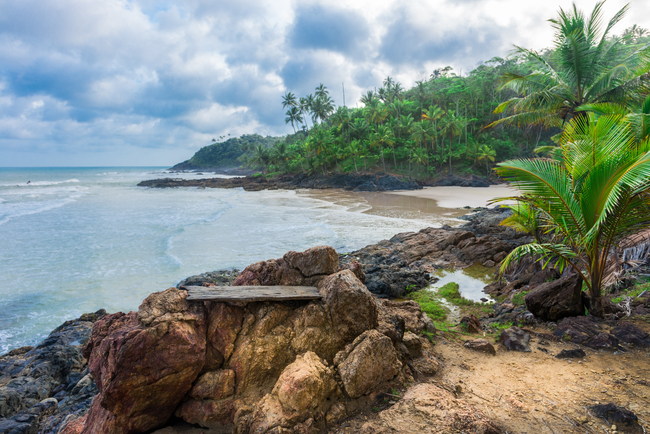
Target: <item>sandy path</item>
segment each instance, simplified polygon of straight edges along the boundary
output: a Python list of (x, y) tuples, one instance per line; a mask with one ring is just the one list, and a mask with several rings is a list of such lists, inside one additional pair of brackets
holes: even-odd
[(436, 200), (438, 207), (449, 208), (460, 208), (468, 206), (473, 208), (480, 207), (487, 207), (490, 200), (500, 197), (509, 197), (517, 194), (517, 191), (505, 184), (491, 186), (486, 188), (468, 187), (425, 187), (421, 190), (402, 191), (386, 192), (386, 194), (422, 198)]

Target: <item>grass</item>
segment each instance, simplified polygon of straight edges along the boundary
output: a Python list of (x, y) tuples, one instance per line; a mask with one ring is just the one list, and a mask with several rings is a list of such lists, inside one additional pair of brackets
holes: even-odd
[(438, 290), (438, 294), (452, 304), (456, 306), (473, 306), (479, 303), (463, 298), (459, 290), (459, 284), (452, 282), (445, 285)]
[(436, 299), (435, 294), (430, 291), (423, 289), (410, 294), (410, 298), (417, 302), (420, 306), (423, 312), (424, 312), (434, 321), (444, 321), (450, 311), (445, 307), (444, 307), (440, 301)]
[(638, 296), (645, 291), (650, 291), (650, 283), (641, 284), (635, 285), (627, 290), (624, 291), (619, 295), (611, 300), (614, 303), (619, 303), (625, 300), (625, 297), (630, 297), (634, 298)]
[(523, 291), (514, 295), (512, 299), (512, 303), (516, 306), (520, 306), (525, 304), (525, 296), (531, 291)]

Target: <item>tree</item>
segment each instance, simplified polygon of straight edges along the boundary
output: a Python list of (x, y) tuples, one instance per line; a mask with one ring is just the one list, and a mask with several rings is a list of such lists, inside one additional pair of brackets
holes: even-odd
[(263, 168), (268, 173), (268, 168), (271, 156), (269, 150), (260, 144), (255, 147), (253, 157), (253, 163)]
[(290, 122), (294, 130), (294, 133), (296, 133), (295, 123), (299, 122), (302, 123), (303, 119), (300, 113), (300, 110), (295, 106), (291, 106), (289, 110), (286, 113), (285, 124)]
[(283, 97), (282, 96), (283, 100), (282, 104), (283, 108), (291, 107), (295, 107), (297, 106), (297, 102), (296, 97), (292, 92), (287, 92)]
[(487, 145), (482, 145), (478, 147), (478, 153), (477, 155), (478, 161), (485, 161), (486, 165), (486, 177), (489, 177), (489, 163), (495, 161), (496, 154), (495, 150)]
[(452, 173), (452, 165), (451, 161), (452, 157), (452, 150), (453, 138), (461, 134), (464, 124), (462, 120), (457, 117), (453, 111), (449, 111), (441, 120), (441, 127), (443, 135), (448, 135), (449, 139), (449, 175), (453, 174)]
[(624, 16), (628, 10), (627, 5), (617, 12), (603, 30), (601, 25), (604, 0), (596, 4), (588, 19), (574, 4), (571, 12), (560, 10), (557, 18), (550, 20), (556, 31), (555, 50), (550, 59), (535, 51), (517, 47), (516, 53), (534, 64), (537, 69), (526, 75), (507, 73), (503, 75), (504, 83), (501, 89), (511, 89), (519, 95), (500, 104), (494, 113), (511, 113), (510, 115), (491, 123), (489, 127), (504, 124), (526, 125), (535, 124), (551, 127), (559, 127), (576, 116), (584, 115), (583, 105), (590, 103), (615, 102), (623, 105), (636, 104), (650, 91), (648, 73), (650, 69), (650, 44), (632, 51), (621, 37), (608, 37), (610, 31)]
[(559, 271), (569, 266), (581, 277), (589, 290), (591, 314), (603, 316), (602, 295), (603, 279), (607, 262), (617, 242), (625, 237), (647, 228), (650, 223), (650, 144), (648, 140), (637, 144), (632, 127), (618, 116), (597, 116), (589, 114), (573, 118), (566, 127), (560, 139), (562, 160), (542, 159), (513, 160), (498, 164), (496, 172), (523, 193), (515, 200), (533, 209), (545, 234), (551, 239), (545, 243), (536, 242), (515, 248), (502, 262), (499, 272), (504, 272), (509, 265), (530, 254), (546, 267), (553, 260)]

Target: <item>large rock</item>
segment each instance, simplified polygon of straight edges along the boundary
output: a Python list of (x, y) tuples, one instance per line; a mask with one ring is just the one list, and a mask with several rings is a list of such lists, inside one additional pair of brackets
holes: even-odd
[(490, 342), (485, 339), (473, 339), (466, 341), (463, 345), (464, 347), (475, 351), (481, 352), (492, 355), (496, 355), (496, 351), (494, 347)]
[(582, 286), (582, 280), (576, 275), (570, 275), (568, 274), (557, 280), (541, 284), (528, 293), (525, 298), (527, 309), (537, 317), (546, 321), (557, 321), (563, 318), (573, 316), (584, 315), (584, 307), (581, 296)]
[(432, 433), (465, 433), (498, 434), (502, 432), (497, 425), (490, 420), (477, 408), (456, 398), (449, 392), (439, 388), (432, 384), (418, 384), (408, 390), (400, 401), (389, 409), (380, 413), (378, 419), (364, 424), (360, 431), (361, 434), (409, 434)]
[(506, 349), (510, 351), (531, 352), (530, 345), (529, 346), (530, 339), (530, 335), (517, 327), (513, 326), (503, 331), (500, 337), (500, 342), (504, 345)]
[(96, 323), (86, 352), (89, 356), (89, 366), (100, 393), (93, 403), (84, 428), (84, 434), (121, 432), (125, 433), (142, 432), (161, 426), (168, 420), (183, 397), (191, 388), (193, 382), (204, 366), (206, 350), (206, 322), (203, 304), (189, 304), (186, 299), (188, 292), (171, 288), (163, 292), (151, 294), (143, 303), (138, 313), (132, 312), (128, 314), (119, 313), (105, 317)]
[(373, 390), (383, 383), (393, 378), (398, 372), (401, 367), (397, 354), (389, 338), (375, 330), (366, 331), (336, 356), (334, 362), (337, 367), (346, 392), (352, 398), (357, 398)]
[(296, 361), (286, 367), (280, 376), (272, 392), (277, 395), (283, 407), (299, 412), (302, 412), (308, 409), (315, 409), (334, 391), (336, 384), (332, 370), (325, 366), (319, 357), (314, 352), (309, 352), (296, 358)]
[(339, 258), (337, 253), (332, 247), (326, 246), (318, 246), (309, 249), (303, 252), (298, 252), (292, 251), (285, 254), (283, 258), (289, 266), (298, 270), (304, 277), (311, 277), (317, 275), (325, 275), (332, 274), (338, 271), (339, 265)]
[(322, 280), (318, 287), (319, 292), (322, 296), (326, 311), (335, 329), (335, 332), (345, 340), (350, 341), (368, 329), (376, 328), (378, 324), (378, 309), (374, 297), (355, 275), (351, 270), (344, 270), (329, 276)]

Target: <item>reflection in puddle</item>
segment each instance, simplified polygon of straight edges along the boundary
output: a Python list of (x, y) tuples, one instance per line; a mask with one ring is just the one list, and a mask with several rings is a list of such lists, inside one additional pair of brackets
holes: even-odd
[(488, 295), (483, 292), (484, 287), (494, 281), (494, 277), (495, 267), (486, 267), (480, 264), (475, 264), (466, 268), (457, 270), (441, 270), (436, 276), (439, 280), (430, 286), (433, 288), (439, 288), (450, 282), (454, 282), (458, 284), (460, 293), (464, 298), (479, 302), (483, 298), (492, 301)]

